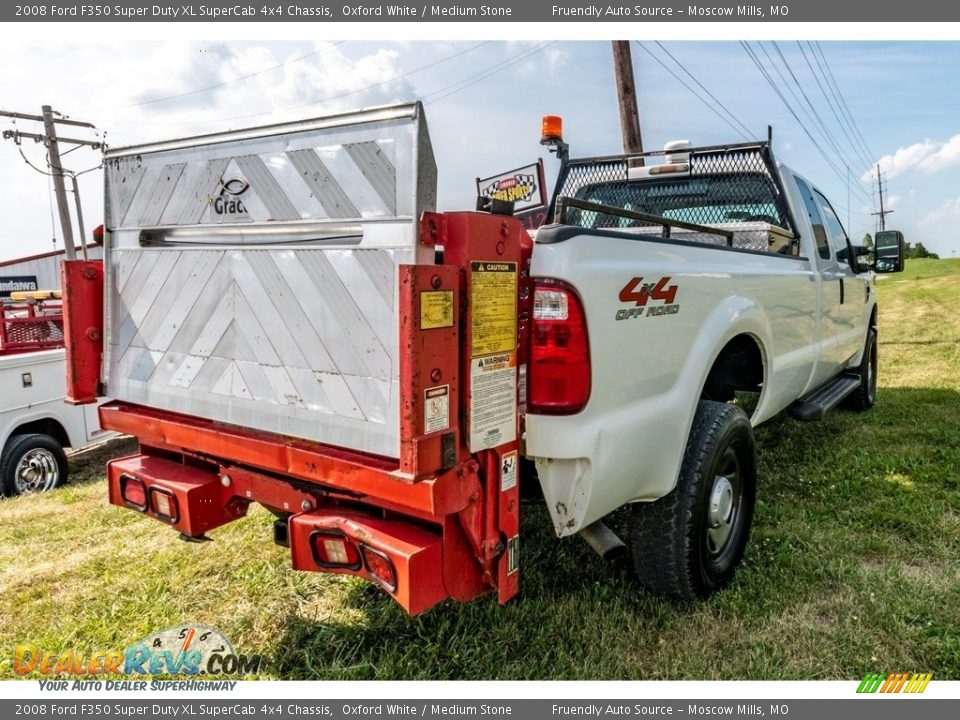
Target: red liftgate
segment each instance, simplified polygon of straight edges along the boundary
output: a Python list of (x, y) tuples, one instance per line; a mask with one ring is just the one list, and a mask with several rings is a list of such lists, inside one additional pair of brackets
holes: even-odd
[[(528, 272), (532, 242), (518, 219), (481, 213), (426, 213), (420, 223), (421, 243), (443, 249), (444, 265), (399, 267), (399, 302), (401, 441), (399, 461), (115, 401), (100, 408), (101, 426), (139, 438), (140, 454), (108, 463), (109, 501), (166, 522), (188, 539), (201, 539), (206, 532), (245, 515), (249, 504), (256, 501), (278, 514), (274, 540), (289, 547), (295, 569), (358, 575), (378, 583), (411, 614), (420, 613), (448, 597), (462, 602), (496, 589), (500, 603), (518, 592), (519, 472), (519, 375), (526, 358), (526, 338), (532, 302)], [(64, 289), (68, 318), (68, 396), (80, 400), (96, 396), (96, 377), (85, 370), (100, 362), (101, 327), (82, 310), (103, 299), (102, 272), (94, 280), (65, 262)]]

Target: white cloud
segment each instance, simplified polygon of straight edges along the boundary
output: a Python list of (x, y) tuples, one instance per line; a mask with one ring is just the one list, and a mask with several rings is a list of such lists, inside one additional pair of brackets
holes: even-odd
[(949, 218), (960, 217), (960, 196), (949, 200), (944, 203), (938, 208), (928, 213), (918, 221), (918, 225), (926, 227), (935, 225)]
[[(877, 163), (886, 177), (890, 179), (917, 167), (920, 163), (936, 153), (940, 144), (930, 139), (926, 139), (921, 142), (899, 148), (895, 153), (881, 157)], [(864, 182), (871, 182), (876, 180), (874, 167), (864, 173), (860, 179)]]
[[(935, 141), (928, 139), (898, 149), (895, 153), (881, 157), (878, 162), (887, 180), (912, 170), (918, 170), (926, 174), (933, 174), (960, 163), (960, 134), (956, 134), (945, 142)], [(875, 166), (861, 176), (862, 182), (872, 182), (876, 180)]]
[(955, 164), (960, 163), (960, 133), (952, 137), (924, 162), (921, 168), (925, 173), (933, 173)]
[(901, 206), (903, 202), (903, 196), (892, 194), (894, 195), (889, 195), (886, 199), (886, 205), (887, 209), (894, 209)]

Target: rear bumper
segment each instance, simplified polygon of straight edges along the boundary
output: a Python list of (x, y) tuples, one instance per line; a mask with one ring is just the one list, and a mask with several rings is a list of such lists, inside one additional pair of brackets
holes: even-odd
[[(103, 426), (139, 437), (141, 454), (108, 462), (109, 499), (112, 504), (137, 511), (171, 526), (187, 539), (202, 538), (208, 532), (246, 515), (251, 503), (260, 503), (278, 515), (276, 539), (290, 548), (292, 566), (298, 570), (354, 575), (377, 583), (411, 614), (417, 614), (448, 598), (464, 601), (498, 590), (501, 602), (516, 594), (515, 569), (507, 568), (506, 538), (490, 530), (476, 461), (470, 460), (437, 475), (413, 481), (382, 460), (264, 434), (260, 434), (140, 407), (114, 403), (101, 408)], [(332, 565), (318, 557), (313, 536), (317, 534), (342, 538), (358, 561)], [(386, 579), (370, 565), (377, 556), (388, 559)], [(514, 581), (508, 586), (501, 582), (501, 570)]]

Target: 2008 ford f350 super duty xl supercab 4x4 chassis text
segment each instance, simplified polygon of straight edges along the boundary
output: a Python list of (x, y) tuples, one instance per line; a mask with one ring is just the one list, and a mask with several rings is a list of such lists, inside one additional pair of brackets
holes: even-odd
[[(103, 344), (96, 318), (75, 319), (69, 332), (71, 396), (76, 400), (106, 393), (116, 400), (100, 409), (104, 427), (138, 437), (140, 453), (108, 464), (110, 501), (171, 524), (187, 540), (199, 540), (259, 502), (275, 513), (274, 540), (288, 547), (296, 569), (357, 575), (378, 583), (412, 614), (448, 598), (464, 601), (494, 590), (502, 603), (518, 592), (521, 455), (533, 461), (558, 536), (580, 533), (603, 554), (619, 542), (601, 520), (623, 505), (633, 505), (631, 548), (640, 579), (648, 588), (682, 599), (704, 596), (730, 580), (747, 541), (756, 489), (753, 426), (786, 409), (800, 419), (815, 419), (844, 399), (857, 410), (872, 406), (876, 387), (876, 307), (872, 272), (862, 267), (830, 204), (816, 187), (775, 162), (766, 143), (652, 153), (642, 168), (621, 156), (563, 161), (551, 210), (553, 222), (531, 236), (494, 201), (489, 212), (434, 213), (436, 171), (422, 107), (411, 104), (107, 152), (104, 265), (66, 264), (67, 314), (103, 297)], [(757, 394), (751, 418), (733, 400), (739, 392)], [(899, 248), (887, 264), (902, 268)]]

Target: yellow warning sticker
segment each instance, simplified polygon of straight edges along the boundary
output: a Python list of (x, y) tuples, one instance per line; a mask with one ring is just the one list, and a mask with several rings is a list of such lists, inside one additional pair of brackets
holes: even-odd
[(517, 264), (512, 262), (481, 261), (471, 263), (472, 292), (471, 297), (471, 310), (472, 358), (495, 353), (511, 352), (517, 348)]
[(424, 330), (448, 327), (452, 326), (454, 321), (453, 298), (453, 291), (426, 291), (420, 293), (420, 329)]

